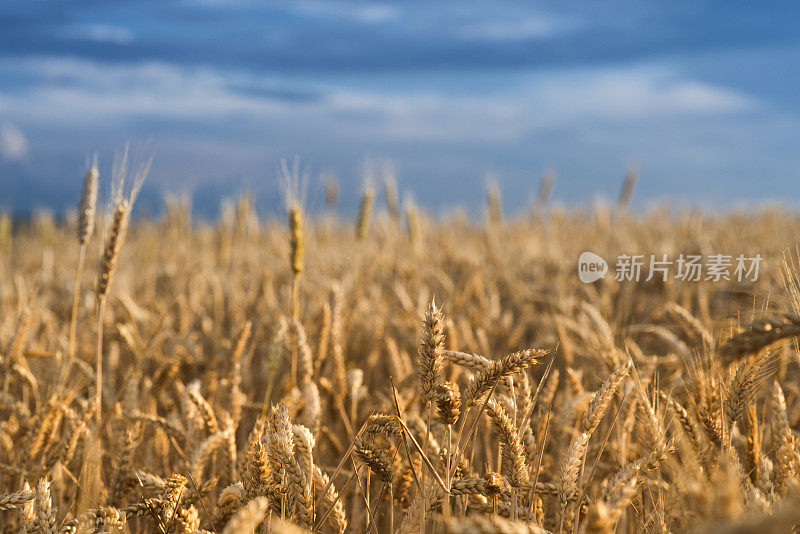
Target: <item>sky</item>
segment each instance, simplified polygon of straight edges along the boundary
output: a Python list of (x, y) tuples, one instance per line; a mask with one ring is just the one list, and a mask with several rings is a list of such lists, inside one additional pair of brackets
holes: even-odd
[(800, 60), (800, 10), (790, 2), (581, 0), (559, 1), (460, 0), (381, 2), (350, 0), (267, 0), (7, 1), (0, 2), (0, 209), (22, 214), (43, 207), (59, 214), (76, 206), (87, 158), (98, 153), (102, 181), (109, 183), (113, 159), (128, 142), (155, 157), (141, 201), (157, 212), (165, 193), (191, 194), (196, 212), (215, 217), (222, 199), (253, 191), (260, 212), (280, 209), (278, 170), (282, 158), (297, 158), (309, 179), (308, 201), (312, 211), (322, 206), (321, 172), (338, 176), (343, 211), (353, 210), (368, 167), (391, 161), (402, 193), (434, 213), (459, 205), (476, 212), (482, 204), (488, 174), (499, 184), (507, 211), (524, 209), (532, 199), (544, 170), (556, 172), (553, 201), (574, 206), (616, 196), (627, 168), (639, 168), (640, 178), (634, 198), (640, 204), (660, 201), (722, 207), (777, 200), (794, 207), (800, 203)]

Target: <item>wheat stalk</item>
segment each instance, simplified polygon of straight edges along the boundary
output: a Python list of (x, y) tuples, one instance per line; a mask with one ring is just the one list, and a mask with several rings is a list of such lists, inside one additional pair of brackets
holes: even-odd
[(87, 246), (94, 231), (99, 172), (97, 166), (96, 156), (91, 166), (87, 171), (84, 180), (78, 210), (78, 238), (80, 247), (78, 263), (75, 276), (72, 309), (70, 320), (68, 350), (68, 355), (70, 359), (74, 357), (75, 351), (77, 324), (77, 317), (81, 291), (80, 290), (84, 267)]
[(356, 227), (356, 235), (357, 241), (363, 241), (367, 234), (369, 228), (374, 200), (374, 191), (371, 187), (367, 186), (362, 191), (357, 218)]

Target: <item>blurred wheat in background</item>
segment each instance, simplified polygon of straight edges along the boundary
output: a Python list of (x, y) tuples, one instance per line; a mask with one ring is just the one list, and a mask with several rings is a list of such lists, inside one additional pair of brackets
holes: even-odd
[[(328, 215), (308, 213), (296, 166), (283, 166), (287, 222), (260, 221), (247, 195), (213, 224), (192, 221), (187, 200), (171, 199), (163, 219), (128, 219), (148, 164), (130, 170), (125, 159), (113, 175), (114, 194), (96, 219), (97, 165), (89, 167), (77, 217), (58, 224), (43, 216), (24, 223), (0, 218), (0, 369), (0, 532), (145, 532), (170, 533), (409, 532), (605, 533), (618, 532), (789, 532), (800, 520), (800, 453), (796, 440), (800, 416), (796, 336), (800, 335), (800, 297), (796, 255), (789, 249), (800, 229), (797, 215), (777, 209), (716, 214), (655, 208), (641, 215), (627, 212), (637, 175), (628, 173), (616, 207), (558, 209), (547, 206), (556, 179), (548, 172), (528, 214), (504, 214), (499, 186), (488, 185), (485, 224), (457, 216), (436, 220), (401, 198), (402, 189), (389, 168), (383, 186), (365, 185), (355, 221), (333, 216), (339, 190), (333, 178), (325, 182)], [(579, 282), (576, 258), (588, 249), (607, 259), (622, 254), (759, 254), (765, 258), (758, 280), (616, 282), (612, 275), (591, 285)]]

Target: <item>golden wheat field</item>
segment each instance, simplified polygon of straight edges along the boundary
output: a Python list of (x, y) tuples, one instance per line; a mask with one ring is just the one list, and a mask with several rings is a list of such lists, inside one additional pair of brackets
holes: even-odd
[[(215, 223), (192, 222), (186, 202), (171, 201), (164, 218), (129, 220), (137, 182), (95, 210), (97, 175), (89, 171), (77, 216), (58, 223), (45, 216), (12, 224), (7, 216), (0, 224), (0, 532), (149, 532), (153, 533), (426, 532), (434, 533), (789, 532), (800, 522), (800, 456), (795, 437), (800, 425), (797, 337), (800, 333), (800, 299), (795, 248), (800, 216), (777, 208), (721, 213), (655, 208), (638, 216), (618, 207), (538, 208), (512, 217), (501, 212), (497, 190), (490, 191), (486, 217), (433, 218), (409, 204), (401, 208), (394, 187), (365, 191), (356, 221), (309, 210), (290, 193), (282, 219), (260, 219), (245, 196)], [(595, 283), (582, 283), (576, 261), (585, 250), (610, 260), (624, 254), (763, 256), (757, 280), (616, 280), (613, 272)]]

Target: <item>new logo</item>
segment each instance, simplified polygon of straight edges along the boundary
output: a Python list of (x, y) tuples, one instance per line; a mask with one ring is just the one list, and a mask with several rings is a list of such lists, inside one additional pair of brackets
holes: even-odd
[(578, 272), (580, 280), (584, 283), (592, 283), (604, 277), (608, 271), (608, 264), (603, 258), (592, 252), (586, 251), (579, 256), (578, 263)]

